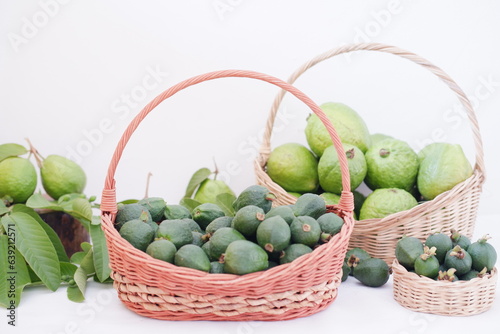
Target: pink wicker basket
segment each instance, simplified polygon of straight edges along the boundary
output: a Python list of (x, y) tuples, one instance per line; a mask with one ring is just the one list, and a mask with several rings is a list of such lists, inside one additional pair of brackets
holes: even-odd
[[(434, 199), (420, 204), (412, 209), (396, 213), (381, 219), (371, 219), (356, 221), (355, 227), (351, 237), (349, 248), (359, 247), (365, 249), (371, 256), (383, 259), (390, 265), (394, 258), (394, 251), (397, 241), (404, 235), (415, 236), (423, 241), (430, 234), (436, 231), (449, 231), (454, 228), (470, 238), (473, 234), (482, 187), (485, 181), (483, 147), (477, 119), (471, 103), (460, 87), (442, 70), (425, 59), (415, 54), (397, 47), (375, 43), (354, 44), (338, 47), (317, 56), (300, 66), (289, 78), (287, 82), (292, 84), (310, 68), (323, 61), (345, 53), (360, 51), (380, 52), (395, 55), (409, 60), (430, 71), (445, 83), (455, 94), (465, 109), (471, 124), (476, 153), (476, 162), (473, 175), (450, 190), (441, 194)], [(278, 196), (277, 205), (290, 204), (295, 203), (296, 198), (288, 193), (280, 186), (273, 181), (266, 172), (266, 165), (270, 154), (272, 150), (270, 141), (275, 119), (280, 105), (287, 91), (282, 90), (276, 97), (270, 111), (259, 155), (255, 161), (254, 168), (257, 179), (257, 183), (265, 186)]]
[(350, 188), (347, 161), (343, 160), (343, 180), (346, 191), (342, 194), (341, 204), (329, 210), (344, 218), (345, 223), (342, 229), (332, 240), (309, 253), (290, 263), (277, 266), (268, 270), (240, 276), (228, 274), (210, 274), (189, 268), (179, 267), (153, 258), (132, 246), (120, 236), (114, 226), (115, 215), (117, 211), (114, 175), (124, 149), (128, 141), (143, 119), (157, 106), (162, 102), (183, 89), (210, 80), (229, 77), (241, 77), (261, 80), (275, 85), (290, 92), (303, 102), (323, 120), (330, 133), (335, 146), (341, 148), (340, 140), (333, 127), (319, 107), (305, 95), (288, 83), (267, 75), (250, 71), (229, 70), (209, 73), (191, 78), (171, 87), (159, 95), (142, 110), (129, 125), (118, 144), (110, 163), (102, 197), (102, 225), (108, 246), (114, 286), (118, 292), (119, 297), (126, 307), (143, 316), (167, 320), (284, 320), (311, 315), (325, 308), (336, 299), (338, 287), (341, 281), (342, 265), (354, 223), (353, 216), (353, 198)]

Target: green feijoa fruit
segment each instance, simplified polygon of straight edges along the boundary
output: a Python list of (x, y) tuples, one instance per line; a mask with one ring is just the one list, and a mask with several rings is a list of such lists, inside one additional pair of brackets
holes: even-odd
[(456, 247), (454, 246), (459, 245), (462, 249), (467, 250), (471, 243), (470, 239), (466, 236), (462, 234), (461, 234), (455, 230), (452, 230), (451, 233), (452, 233), (451, 238), (453, 247)]
[(343, 219), (338, 216), (335, 214), (330, 212), (322, 215), (317, 220), (320, 226), (322, 232), (332, 235), (339, 233), (344, 223)]
[(217, 218), (225, 216), (224, 212), (218, 205), (210, 203), (205, 203), (198, 206), (194, 209), (192, 213), (192, 217), (198, 224), (203, 230), (214, 220)]
[(210, 250), (211, 258), (215, 259), (219, 259), (224, 252), (225, 254), (228, 245), (234, 241), (239, 240), (245, 240), (245, 237), (241, 233), (234, 229), (229, 227), (225, 227), (219, 229), (214, 233), (210, 239)]
[(201, 228), (193, 219), (189, 218), (181, 218), (183, 219), (179, 219), (189, 226), (190, 230), (194, 232), (197, 232), (202, 233), (203, 231)]
[(296, 244), (292, 244), (283, 250), (280, 259), (280, 264), (290, 263), (291, 262), (303, 255), (310, 253), (313, 251), (310, 247), (303, 244), (298, 243)]
[(192, 244), (188, 244), (181, 247), (176, 253), (174, 258), (174, 262), (176, 266), (186, 267), (203, 271), (209, 272), (211, 267), (209, 258), (203, 250), (198, 246)]
[(270, 269), (279, 265), (280, 264), (274, 261), (268, 261), (268, 269)]
[(342, 282), (346, 281), (351, 272), (351, 268), (348, 264), (348, 263), (344, 261), (343, 263), (342, 270), (342, 275), (341, 282)]
[(263, 209), (257, 206), (253, 205), (250, 205), (243, 207), (236, 212), (233, 221), (233, 227), (247, 238), (252, 238), (255, 234), (258, 227), (265, 218), (265, 214)]
[(371, 257), (368, 252), (361, 248), (353, 248), (347, 252), (344, 260), (350, 268), (349, 275), (353, 277), (353, 270), (356, 265), (362, 260), (366, 259), (371, 258)]
[(371, 287), (379, 287), (385, 284), (388, 280), (390, 275), (390, 271), (389, 267), (386, 262), (381, 259), (375, 258), (368, 258), (370, 259), (365, 259), (359, 262), (357, 266), (354, 267), (353, 276), (357, 279), (364, 285)]
[(266, 187), (259, 185), (252, 185), (241, 192), (233, 204), (233, 208), (237, 211), (246, 206), (250, 205), (254, 205), (259, 207), (264, 210), (264, 214), (270, 211), (272, 206), (272, 201), (277, 197), (269, 191)]
[(283, 218), (279, 216), (274, 216), (276, 217), (267, 218), (258, 226), (256, 234), (258, 244), (262, 247), (269, 252), (279, 252), (281, 251), (290, 245), (291, 234), (290, 227)]
[(326, 213), (326, 204), (324, 199), (320, 195), (310, 193), (306, 193), (299, 197), (294, 205), (293, 210), (295, 217), (303, 216), (307, 216), (311, 217), (315, 219), (319, 218), (320, 216)]
[(153, 230), (156, 235), (157, 230), (158, 232), (159, 227), (158, 223), (155, 222), (151, 220), (152, 221), (146, 221), (146, 225), (147, 223)]
[(136, 203), (141, 205), (149, 211), (154, 222), (161, 222), (164, 218), (164, 213), (166, 206), (165, 200), (159, 197), (149, 197), (141, 200)]
[(415, 272), (419, 275), (425, 276), (431, 278), (435, 278), (438, 276), (440, 265), (438, 258), (435, 256), (436, 252), (436, 247), (434, 246), (431, 248), (425, 245), (423, 254), (417, 258), (414, 264)]
[(134, 247), (140, 250), (145, 251), (148, 246), (153, 240), (155, 234), (151, 226), (143, 221), (138, 219), (134, 219), (124, 223), (119, 232), (122, 238), (126, 240)]
[(115, 219), (115, 225), (118, 230), (127, 222), (131, 220), (138, 219), (145, 221), (152, 221), (151, 215), (148, 210), (141, 205), (137, 203), (130, 203), (132, 204), (119, 205)]
[(209, 272), (211, 273), (220, 274), (224, 273), (224, 264), (217, 261), (212, 261), (210, 264), (210, 268)]
[(395, 250), (395, 254), (396, 258), (400, 264), (404, 266), (406, 269), (410, 270), (414, 269), (414, 265), (415, 261), (424, 251), (422, 242), (416, 237), (405, 236), (397, 242)]
[(472, 259), (472, 268), (478, 271), (483, 270), (486, 266), (487, 271), (491, 271), (495, 265), (497, 259), (497, 255), (496, 251), (492, 245), (487, 242), (490, 236), (485, 236), (473, 243), (468, 247), (467, 251), (470, 255)]
[(279, 216), (283, 218), (287, 223), (289, 225), (290, 225), (295, 217), (295, 216), (291, 207), (289, 206), (280, 206), (272, 208), (266, 215), (265, 218), (270, 218), (275, 216)]
[(191, 244), (193, 241), (193, 237), (192, 232), (190, 228), (184, 221), (180, 220), (165, 220), (160, 223), (158, 231), (156, 233), (156, 238), (170, 240), (176, 247), (178, 249), (187, 244)]
[(204, 237), (203, 239), (203, 234), (199, 232), (191, 231), (193, 238), (192, 244), (196, 245), (201, 247), (205, 242)]
[(446, 254), (449, 250), (453, 248), (452, 240), (449, 236), (443, 233), (435, 233), (428, 236), (424, 244), (430, 248), (436, 247), (436, 253), (435, 255), (439, 262), (442, 263)]
[(241, 275), (264, 270), (268, 268), (268, 256), (265, 250), (253, 242), (246, 240), (237, 240), (230, 243), (227, 248), (224, 257), (224, 272), (232, 274)]
[(465, 274), (472, 269), (472, 259), (470, 254), (459, 246), (455, 246), (454, 248), (448, 251), (445, 257), (445, 266), (448, 268), (455, 268), (456, 270), (455, 275), (458, 276)]
[(165, 219), (169, 220), (180, 219), (188, 218), (192, 218), (190, 211), (185, 207), (181, 205), (166, 205), (164, 212), (164, 215)]
[(318, 222), (314, 218), (307, 216), (300, 216), (295, 218), (290, 226), (291, 234), (291, 239), (293, 243), (300, 243), (306, 245), (310, 247), (314, 247), (318, 242), (320, 238), (321, 234), (321, 229)]
[(217, 261), (218, 259), (213, 258), (211, 255), (210, 249), (211, 247), (211, 243), (209, 239), (208, 241), (204, 243), (201, 247), (207, 255), (209, 257), (210, 261)]
[(460, 280), (468, 281), (469, 280), (480, 277), (479, 274), (481, 273), (478, 271), (473, 269), (471, 270), (465, 274), (460, 276), (459, 279)]
[(205, 232), (208, 234), (213, 234), (217, 230), (220, 228), (225, 227), (231, 227), (233, 219), (233, 217), (223, 216), (225, 217), (220, 217), (215, 219), (206, 227)]
[(154, 258), (171, 263), (174, 263), (174, 257), (177, 250), (175, 246), (171, 241), (164, 239), (154, 240), (147, 248), (145, 252)]

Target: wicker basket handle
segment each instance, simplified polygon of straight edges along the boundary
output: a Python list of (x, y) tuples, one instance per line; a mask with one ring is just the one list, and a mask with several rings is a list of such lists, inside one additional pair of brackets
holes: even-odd
[(101, 210), (103, 214), (115, 214), (117, 209), (115, 181), (114, 177), (117, 166), (127, 143), (138, 126), (151, 111), (162, 102), (185, 88), (207, 81), (220, 78), (235, 77), (242, 77), (261, 80), (275, 85), (292, 94), (307, 105), (321, 120), (325, 125), (336, 148), (340, 159), (343, 189), (348, 190), (343, 192), (344, 201), (349, 207), (353, 205), (352, 193), (350, 191), (350, 179), (348, 166), (346, 158), (342, 151), (342, 145), (339, 137), (335, 129), (322, 110), (308, 97), (290, 84), (272, 76), (256, 72), (241, 70), (222, 70), (208, 73), (193, 77), (179, 83), (164, 91), (142, 109), (140, 113), (132, 120), (122, 136), (114, 152), (113, 156), (109, 165), (101, 200)]
[[(286, 82), (293, 84), (302, 74), (315, 65), (323, 61), (338, 55), (355, 51), (378, 51), (393, 54), (409, 60), (425, 68), (430, 71), (443, 81), (457, 96), (467, 113), (471, 126), (475, 145), (476, 159), (476, 168), (484, 173), (484, 159), (483, 146), (478, 123), (474, 110), (471, 103), (463, 91), (454, 80), (441, 69), (431, 63), (427, 60), (415, 54), (397, 47), (393, 46), (376, 43), (363, 43), (359, 44), (351, 44), (335, 48), (317, 56), (309, 61), (305, 63), (292, 74)], [(281, 102), (287, 91), (281, 90), (274, 100), (266, 125), (263, 141), (260, 149), (259, 163), (264, 167), (271, 151), (271, 145), (270, 140), (276, 116)]]

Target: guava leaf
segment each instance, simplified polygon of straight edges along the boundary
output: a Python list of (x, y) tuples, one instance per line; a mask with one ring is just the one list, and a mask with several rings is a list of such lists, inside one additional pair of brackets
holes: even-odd
[(124, 200), (117, 203), (118, 204), (131, 204), (136, 203), (140, 200), (134, 199), (126, 199), (128, 200)]
[(87, 229), (92, 220), (92, 207), (89, 201), (81, 196), (81, 194), (70, 194), (62, 196), (66, 200), (52, 201), (47, 200), (41, 193), (35, 193), (27, 200), (26, 205), (27, 206), (34, 209), (46, 209), (56, 211), (62, 211), (69, 214), (77, 220), (79, 220)]
[[(18, 250), (13, 247), (14, 244), (9, 245), (9, 237), (6, 235), (0, 235), (0, 277), (2, 278), (0, 281), (0, 305), (7, 307), (14, 301), (15, 306), (18, 306), (20, 302), (22, 292), (25, 286), (31, 283), (29, 272), (25, 260)], [(11, 290), (11, 284), (14, 283), (14, 290)]]
[(9, 212), (9, 210), (3, 201), (0, 200), (0, 215), (2, 215)]
[(92, 216), (92, 218), (91, 225), (100, 226), (101, 224), (101, 217), (99, 216)]
[(61, 207), (55, 202), (52, 202), (47, 199), (40, 193), (34, 193), (33, 195), (29, 197), (26, 203), (26, 206), (35, 209), (44, 209), (58, 211), (63, 211)]
[(186, 191), (184, 197), (187, 198), (191, 198), (197, 187), (213, 173), (207, 168), (201, 168), (194, 173), (191, 178), (186, 189)]
[(235, 211), (233, 207), (233, 203), (236, 199), (236, 198), (233, 194), (227, 193), (223, 193), (216, 196), (216, 204), (223, 210), (226, 215), (231, 217), (235, 215)]
[(57, 290), (60, 284), (60, 267), (59, 262), (55, 248), (45, 231), (34, 218), (27, 214), (22, 212), (16, 212), (3, 216), (1, 220), (2, 224), (7, 231), (13, 227), (15, 236), (15, 243), (16, 247), (23, 256), (35, 273), (48, 288), (53, 291)]
[(18, 144), (12, 143), (6, 143), (8, 144), (4, 144), (0, 145), (0, 162), (5, 159), (9, 157), (12, 157), (22, 155), (27, 153), (29, 151), (23, 146)]
[(17, 204), (12, 207), (12, 212), (21, 212), (25, 213), (29, 215), (37, 221), (44, 230), (51, 241), (56, 251), (59, 261), (64, 262), (69, 262), (69, 259), (64, 248), (60, 239), (54, 230), (32, 209), (22, 204)]
[(198, 206), (202, 204), (201, 203), (195, 200), (188, 198), (182, 198), (179, 204), (185, 207), (191, 212)]
[(92, 249), (92, 245), (91, 244), (86, 242), (82, 242), (81, 245), (82, 251), (78, 252), (75, 252), (71, 257), (70, 262), (76, 264), (80, 264), (88, 252)]
[(86, 289), (87, 279), (87, 274), (83, 268), (78, 267), (75, 272), (73, 278), (76, 284), (68, 287), (67, 291), (67, 295), (68, 299), (74, 302), (82, 302), (85, 300), (84, 295)]
[(110, 276), (111, 270), (109, 266), (109, 256), (105, 238), (104, 233), (100, 225), (90, 225), (90, 235), (92, 240), (93, 248), (93, 260), (95, 268), (96, 275), (98, 276), (98, 280), (102, 282), (106, 280)]
[(61, 272), (61, 276), (67, 275), (73, 277), (78, 267), (75, 265), (71, 263), (67, 262), (61, 262), (60, 265)]

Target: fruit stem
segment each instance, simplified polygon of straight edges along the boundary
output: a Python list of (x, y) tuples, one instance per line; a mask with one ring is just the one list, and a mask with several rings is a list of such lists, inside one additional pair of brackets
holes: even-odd
[(44, 159), (43, 157), (33, 145), (29, 139), (30, 138), (25, 138), (29, 145), (29, 149), (30, 154), (33, 154), (37, 163), (38, 167), (41, 168)]
[(490, 238), (491, 240), (491, 236), (488, 234), (485, 235), (477, 241), (481, 243), (486, 243)]
[(149, 198), (149, 191), (150, 179), (152, 175), (152, 174), (153, 173), (149, 172), (148, 171), (146, 184), (145, 197), (143, 198)]
[(215, 167), (214, 174), (214, 180), (216, 180), (218, 175), (219, 171), (215, 158), (216, 157), (213, 157), (214, 167)]
[(355, 156), (355, 152), (353, 147), (351, 150), (350, 148), (347, 152), (346, 150), (346, 157), (349, 159), (353, 159)]
[(390, 155), (390, 151), (386, 149), (380, 149), (379, 153), (381, 157), (386, 157)]

